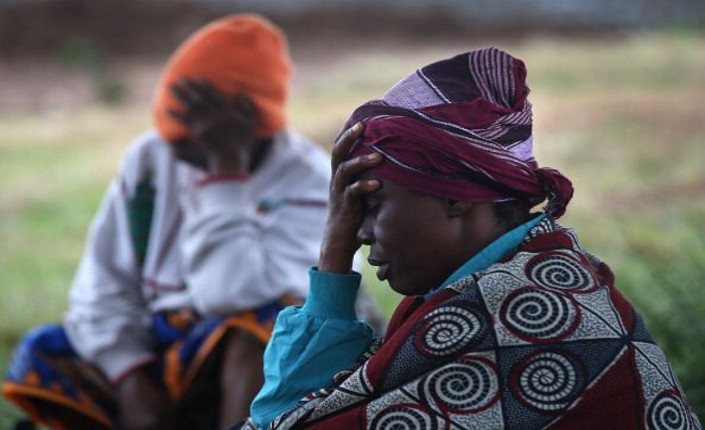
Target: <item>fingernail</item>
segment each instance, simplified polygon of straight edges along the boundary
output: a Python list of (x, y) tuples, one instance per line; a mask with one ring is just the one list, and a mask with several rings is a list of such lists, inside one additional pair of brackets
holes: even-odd
[(352, 131), (356, 133), (362, 130), (363, 124), (362, 122), (358, 122), (353, 126)]
[(367, 187), (372, 188), (379, 186), (380, 184), (379, 180), (375, 179), (369, 179), (371, 180), (366, 180), (366, 183)]
[(370, 161), (375, 161), (380, 159), (381, 158), (381, 154), (375, 152), (366, 156), (366, 159)]

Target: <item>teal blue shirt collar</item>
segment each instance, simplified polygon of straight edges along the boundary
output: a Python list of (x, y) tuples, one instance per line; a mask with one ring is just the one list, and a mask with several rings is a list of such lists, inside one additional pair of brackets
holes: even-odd
[(547, 216), (544, 214), (540, 214), (529, 221), (511, 230), (498, 238), (466, 262), (459, 268), (437, 288), (433, 289), (426, 294), (423, 298), (427, 299), (441, 289), (461, 279), (487, 268), (499, 260), (510, 251), (519, 246), (529, 231)]

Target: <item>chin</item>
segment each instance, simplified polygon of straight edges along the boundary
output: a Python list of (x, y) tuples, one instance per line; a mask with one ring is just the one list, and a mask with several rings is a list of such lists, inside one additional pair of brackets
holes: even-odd
[(431, 288), (426, 285), (420, 285), (416, 283), (410, 282), (404, 282), (404, 280), (395, 279), (392, 276), (388, 281), (388, 282), (392, 290), (400, 294), (407, 296), (420, 296), (426, 294)]

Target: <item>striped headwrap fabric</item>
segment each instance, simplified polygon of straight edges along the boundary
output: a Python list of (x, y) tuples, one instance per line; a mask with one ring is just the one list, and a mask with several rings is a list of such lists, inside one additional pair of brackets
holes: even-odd
[(539, 168), (532, 151), (532, 111), (527, 96), (530, 90), (526, 84), (526, 69), (523, 62), (496, 48), (487, 48), (462, 54), (426, 66), (404, 78), (384, 94), (380, 100), (369, 101), (355, 110), (346, 124), (346, 128), (362, 120), (366, 125), (363, 138), (352, 148), (350, 158), (374, 151), (383, 155), (385, 161), (373, 169), (372, 173), (419, 192), (453, 200), (476, 202), (495, 202), (519, 200), (535, 205), (547, 199), (546, 212), (556, 219), (562, 215), (573, 193), (572, 183), (555, 169)]

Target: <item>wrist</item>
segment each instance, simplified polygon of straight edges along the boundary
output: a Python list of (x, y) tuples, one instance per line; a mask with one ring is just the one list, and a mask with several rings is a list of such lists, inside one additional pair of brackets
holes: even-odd
[(314, 267), (309, 270), (310, 287), (309, 293), (303, 306), (302, 310), (311, 315), (322, 318), (356, 319), (355, 306), (355, 301), (361, 280), (361, 274), (354, 272), (347, 274), (339, 274), (323, 272)]
[(220, 175), (246, 175), (250, 173), (250, 157), (246, 155), (237, 155), (239, 156), (221, 157), (212, 157), (209, 161), (208, 169), (211, 174)]
[(321, 248), (318, 265), (318, 270), (322, 272), (326, 272), (344, 274), (348, 274), (352, 271), (353, 258), (357, 248), (341, 246), (340, 245), (336, 246), (324, 243)]

